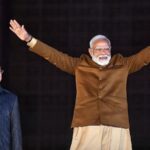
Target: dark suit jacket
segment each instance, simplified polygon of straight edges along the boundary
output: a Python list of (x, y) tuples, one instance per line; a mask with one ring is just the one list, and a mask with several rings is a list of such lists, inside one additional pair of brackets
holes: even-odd
[(22, 150), (22, 138), (21, 134), (20, 119), (18, 107), (18, 103), (17, 96), (8, 91), (4, 89), (0, 86), (0, 150)]

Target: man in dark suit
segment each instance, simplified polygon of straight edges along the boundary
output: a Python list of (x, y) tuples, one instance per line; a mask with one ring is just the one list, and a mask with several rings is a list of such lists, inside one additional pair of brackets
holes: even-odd
[[(21, 134), (20, 119), (18, 105), (18, 101), (17, 96), (12, 93), (9, 91), (1, 87), (1, 84), (0, 87), (0, 150), (22, 150), (22, 138)], [(2, 70), (0, 66), (0, 84), (2, 80), (2, 78), (3, 70)]]

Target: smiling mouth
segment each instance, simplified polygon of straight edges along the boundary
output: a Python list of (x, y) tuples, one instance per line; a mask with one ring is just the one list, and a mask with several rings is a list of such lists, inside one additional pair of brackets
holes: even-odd
[(99, 60), (107, 60), (108, 57), (106, 56), (102, 56), (104, 57), (99, 57)]

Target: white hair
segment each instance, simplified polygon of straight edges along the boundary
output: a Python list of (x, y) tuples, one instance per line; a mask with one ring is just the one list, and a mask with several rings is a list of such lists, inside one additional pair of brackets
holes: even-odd
[(111, 42), (110, 41), (106, 36), (102, 35), (97, 35), (95, 36), (91, 39), (89, 43), (91, 49), (93, 47), (93, 43), (97, 40), (105, 40), (108, 44), (111, 49)]

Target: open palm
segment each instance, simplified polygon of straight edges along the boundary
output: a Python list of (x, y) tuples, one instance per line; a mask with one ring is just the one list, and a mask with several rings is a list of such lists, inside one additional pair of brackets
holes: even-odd
[(22, 40), (27, 42), (30, 41), (31, 37), (31, 36), (26, 30), (24, 26), (25, 25), (21, 25), (15, 20), (10, 20), (10, 25), (9, 29), (18, 36), (18, 38)]

